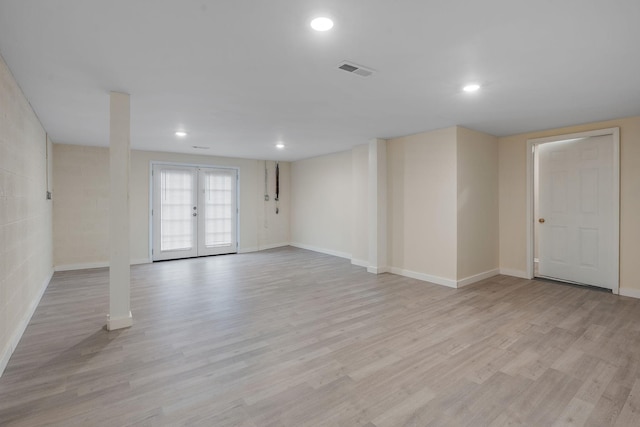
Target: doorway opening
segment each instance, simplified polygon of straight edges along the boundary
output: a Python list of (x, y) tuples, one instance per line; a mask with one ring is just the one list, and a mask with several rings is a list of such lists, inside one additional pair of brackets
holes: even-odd
[(238, 251), (238, 206), (237, 199), (238, 169), (203, 166), (155, 163), (151, 165), (151, 214), (152, 260), (155, 261), (234, 253)]
[(528, 140), (527, 153), (527, 225), (528, 274), (530, 278), (537, 277), (608, 289), (617, 294), (619, 285), (619, 128)]

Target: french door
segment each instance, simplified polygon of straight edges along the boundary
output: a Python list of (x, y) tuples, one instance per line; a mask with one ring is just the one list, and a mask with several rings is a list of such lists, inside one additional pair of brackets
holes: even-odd
[(152, 166), (152, 193), (153, 197), (152, 218), (153, 237), (152, 255), (153, 261), (232, 253), (237, 252), (237, 170), (233, 169), (157, 164)]

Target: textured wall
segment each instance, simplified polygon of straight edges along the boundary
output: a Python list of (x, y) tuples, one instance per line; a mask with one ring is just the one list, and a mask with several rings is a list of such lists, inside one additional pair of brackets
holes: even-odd
[(47, 185), (50, 166), (47, 153), (49, 144), (44, 130), (1, 57), (0, 60), (0, 374), (4, 368), (50, 279), (52, 272), (52, 204), (46, 197)]

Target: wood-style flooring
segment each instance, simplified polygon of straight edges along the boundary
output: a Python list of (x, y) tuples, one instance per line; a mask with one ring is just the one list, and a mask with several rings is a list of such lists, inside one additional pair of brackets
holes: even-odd
[(0, 382), (0, 426), (143, 426), (182, 425), (263, 427), (278, 426), (560, 426), (640, 426), (640, 301), (572, 286), (500, 276), (457, 290), (389, 274), (373, 275), (343, 259), (294, 248), (283, 248), (261, 252), (132, 266), (132, 307), (134, 327), (108, 333), (104, 328), (108, 304), (108, 270), (100, 269), (56, 273)]

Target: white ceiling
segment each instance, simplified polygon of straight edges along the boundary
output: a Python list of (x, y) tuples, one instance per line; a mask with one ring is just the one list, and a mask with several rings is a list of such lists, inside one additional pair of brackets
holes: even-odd
[[(0, 0), (0, 51), (54, 142), (108, 146), (109, 90), (131, 93), (132, 148), (254, 158), (294, 160), (348, 149), (376, 137), (387, 138), (456, 125), (460, 125), (499, 136), (528, 131), (640, 114), (640, 0), (233, 0)], [(343, 59), (377, 70), (373, 77), (361, 78), (336, 69)], [(321, 14), (333, 17), (334, 30), (322, 34), (309, 29), (310, 19)], [(474, 95), (461, 92), (461, 85), (471, 81), (479, 81), (484, 89)], [(180, 128), (189, 132), (188, 138), (178, 139), (173, 133)], [(273, 148), (280, 139), (288, 146), (282, 152)], [(206, 151), (192, 149), (192, 145), (212, 147)]]

